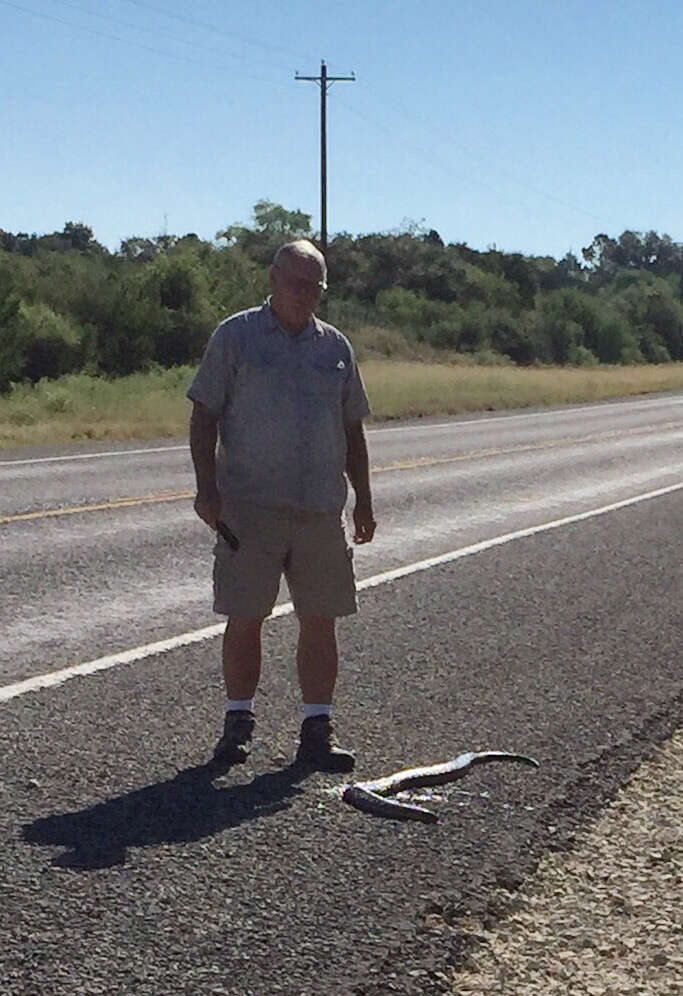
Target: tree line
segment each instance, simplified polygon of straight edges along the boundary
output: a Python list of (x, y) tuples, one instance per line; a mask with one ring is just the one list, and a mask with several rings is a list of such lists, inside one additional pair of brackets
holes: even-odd
[[(444, 243), (438, 232), (407, 222), (395, 232), (364, 235), (336, 234), (328, 246), (329, 289), (324, 305), (325, 317), (350, 333), (361, 325), (398, 329), (409, 339), (478, 356), (500, 354), (517, 364), (573, 365), (659, 363), (683, 360), (683, 247), (667, 235), (626, 231), (616, 239), (599, 233), (578, 257), (570, 252), (561, 259), (502, 252), (494, 247), (480, 252), (463, 243)], [(80, 371), (115, 377), (158, 365), (167, 366), (197, 362), (213, 327), (228, 314), (259, 302), (267, 293), (266, 268), (279, 244), (299, 236), (312, 237), (311, 216), (262, 199), (255, 206), (250, 225), (232, 224), (207, 242), (192, 234), (128, 238), (112, 253), (95, 240), (92, 228), (80, 222), (66, 222), (62, 231), (41, 235), (0, 231), (0, 390), (7, 390), (13, 382), (38, 380)]]

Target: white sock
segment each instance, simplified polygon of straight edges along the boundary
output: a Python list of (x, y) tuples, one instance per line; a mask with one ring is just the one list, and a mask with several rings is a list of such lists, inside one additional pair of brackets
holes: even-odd
[(304, 703), (304, 720), (314, 716), (331, 716), (332, 704), (308, 704)]
[(239, 700), (227, 699), (227, 707), (228, 711), (247, 711), (254, 712), (254, 698), (246, 700)]

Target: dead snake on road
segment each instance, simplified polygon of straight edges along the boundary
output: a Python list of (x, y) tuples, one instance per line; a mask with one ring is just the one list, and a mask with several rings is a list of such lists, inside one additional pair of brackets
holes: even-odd
[(346, 787), (341, 795), (344, 801), (358, 809), (372, 814), (399, 820), (414, 820), (427, 823), (437, 823), (438, 817), (436, 813), (423, 807), (386, 798), (402, 791), (428, 786), (448, 784), (464, 776), (472, 766), (498, 761), (513, 761), (538, 768), (538, 762), (528, 756), (501, 751), (464, 752), (451, 761), (428, 766), (405, 769), (377, 780), (353, 784)]

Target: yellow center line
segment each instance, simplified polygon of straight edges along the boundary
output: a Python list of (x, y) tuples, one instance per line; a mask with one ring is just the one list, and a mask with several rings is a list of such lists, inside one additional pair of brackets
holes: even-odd
[[(425, 468), (499, 456), (552, 449), (579, 444), (600, 442), (611, 439), (634, 435), (645, 431), (649, 431), (649, 427), (638, 427), (628, 430), (617, 430), (610, 432), (541, 443), (505, 448), (493, 448), (465, 453), (441, 458), (426, 457), (403, 461), (397, 461), (388, 465), (370, 468), (372, 474), (386, 473), (404, 470)], [(179, 492), (144, 496), (119, 498), (95, 504), (44, 510), (4, 516), (0, 516), (0, 525), (16, 522), (42, 519), (151, 504), (193, 499), (196, 494), (192, 491)], [(656, 427), (660, 429), (681, 428), (681, 422), (670, 422)]]
[(111, 509), (131, 507), (140, 505), (175, 501), (194, 497), (194, 492), (179, 492), (178, 493), (151, 495), (147, 496), (118, 498), (102, 503), (55, 509), (51, 509), (6, 516), (0, 516), (0, 524), (63, 516)]
[[(448, 457), (438, 458), (427, 457), (406, 461), (398, 461), (387, 466), (372, 469), (375, 473), (432, 466), (455, 463), (470, 460), (526, 452), (546, 450), (580, 444), (603, 442), (612, 439), (635, 435), (646, 431), (650, 431), (650, 427), (636, 427), (626, 430), (615, 430), (610, 432), (563, 439), (555, 441), (504, 448), (494, 448), (466, 453)], [(682, 422), (670, 422), (656, 427), (660, 429), (682, 429)]]

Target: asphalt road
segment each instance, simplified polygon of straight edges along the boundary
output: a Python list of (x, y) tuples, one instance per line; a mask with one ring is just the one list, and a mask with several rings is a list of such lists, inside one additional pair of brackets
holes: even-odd
[[(467, 908), (485, 908), (496, 883), (515, 886), (547, 846), (559, 846), (622, 783), (628, 771), (681, 722), (683, 489), (507, 542), (361, 591), (361, 614), (339, 626), (343, 663), (338, 696), (338, 732), (359, 750), (358, 778), (452, 757), (464, 750), (488, 748), (529, 752), (541, 762), (538, 771), (490, 766), (437, 793), (438, 825), (399, 825), (360, 815), (339, 801), (340, 778), (302, 775), (290, 766), (298, 722), (294, 669), (295, 621), (287, 615), (266, 624), (264, 681), (259, 697), (259, 738), (249, 765), (213, 782), (203, 764), (220, 724), (222, 701), (215, 639), (1, 702), (0, 829), (2, 868), (0, 992), (19, 993), (366, 994), (443, 992), (459, 953), (457, 937), (429, 929), (434, 914), (450, 920)], [(377, 543), (356, 553), (359, 578), (512, 532), (683, 483), (683, 396), (552, 411), (384, 428), (370, 435), (379, 531)], [(216, 622), (207, 609), (210, 540), (184, 500), (2, 522), (2, 684)], [(104, 503), (114, 498), (179, 493), (191, 487), (187, 450), (166, 448), (161, 452), (32, 463), (28, 454), (10, 454), (0, 466), (1, 516)]]
[[(11, 453), (0, 456), (0, 634), (0, 682), (6, 683), (214, 624), (210, 588), (211, 533), (192, 513), (193, 476), (187, 446), (99, 447), (100, 453), (65, 455)], [(431, 420), (424, 423), (371, 429), (369, 435), (378, 528), (375, 543), (356, 551), (357, 577), (363, 578), (506, 532), (575, 513), (683, 480), (683, 395), (565, 409), (460, 420)], [(143, 502), (124, 507), (111, 507), (112, 500), (143, 498)], [(98, 510), (53, 515), (94, 506)]]

